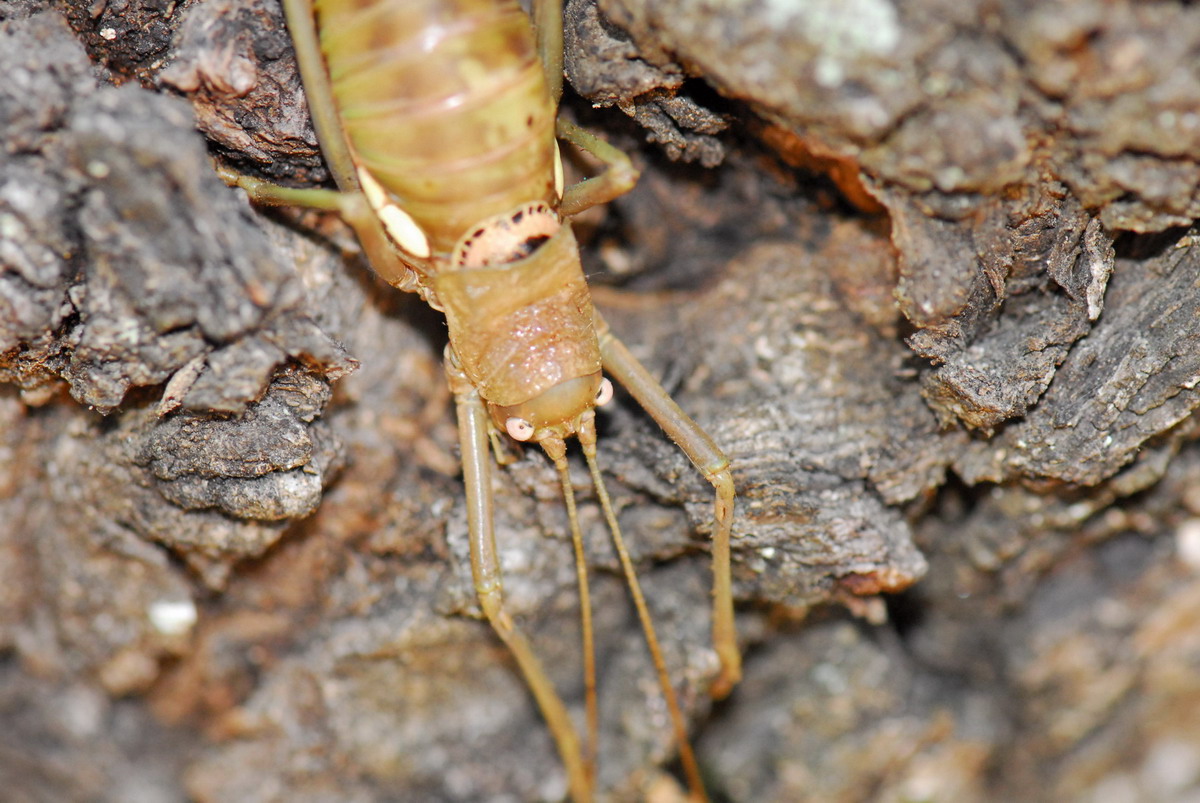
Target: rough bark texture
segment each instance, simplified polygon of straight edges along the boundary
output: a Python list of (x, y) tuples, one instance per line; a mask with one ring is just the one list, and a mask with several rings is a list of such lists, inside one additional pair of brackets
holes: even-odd
[[(1200, 210), (1200, 9), (1166, 2), (740, 2), (569, 0), (566, 25), (569, 113), (631, 152), (644, 173), (637, 190), (578, 223), (598, 304), (625, 340), (732, 457), (739, 498), (733, 561), (747, 678), (728, 703), (714, 707), (704, 692), (716, 669), (708, 634), (710, 488), (626, 398), (604, 417), (600, 454), (714, 793), (730, 800), (1186, 800), (1200, 793), (1200, 461), (1192, 412), (1200, 403), (1200, 255), (1187, 228)], [(270, 0), (209, 0), (181, 5), (132, 0), (98, 5), (7, 3), (0, 20), (0, 554), (0, 786), (7, 800), (557, 800), (566, 788), (554, 748), (508, 655), (475, 618), (454, 429), (440, 365), (445, 326), (436, 314), (374, 280), (343, 224), (326, 214), (254, 210), (216, 178), (211, 161), (305, 187), (325, 180), (279, 8)], [(600, 787), (613, 799), (672, 799), (670, 730), (585, 471), (575, 466), (597, 602), (601, 701)], [(556, 474), (531, 450), (495, 477), (505, 593), (569, 703), (582, 708), (574, 572)]]

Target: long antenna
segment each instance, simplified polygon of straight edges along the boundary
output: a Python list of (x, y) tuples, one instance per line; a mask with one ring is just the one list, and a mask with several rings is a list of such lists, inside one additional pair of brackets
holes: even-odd
[(647, 605), (626, 547), (596, 460), (596, 435), (594, 417), (585, 415), (581, 422), (579, 437), (592, 478), (636, 609), (673, 725), (681, 763), (688, 785), (691, 799), (699, 801), (708, 801), (698, 765), (688, 738), (685, 722), (676, 693), (671, 681)]
[(581, 612), (581, 625), (584, 662), (585, 702), (587, 737), (584, 755), (584, 768), (589, 784), (594, 783), (598, 757), (598, 713), (596, 671), (592, 613), (585, 551), (577, 514), (575, 495), (570, 481), (568, 464), (565, 458), (565, 442), (559, 438), (546, 438), (540, 443), (554, 463), (559, 475), (569, 520), (574, 551)]

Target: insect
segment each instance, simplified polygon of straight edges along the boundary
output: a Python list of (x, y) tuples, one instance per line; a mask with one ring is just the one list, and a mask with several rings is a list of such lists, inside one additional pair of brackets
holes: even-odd
[[(590, 800), (594, 779), (598, 723), (587, 572), (566, 458), (566, 439), (574, 435), (582, 448), (631, 591), (676, 732), (681, 762), (694, 797), (705, 794), (652, 624), (596, 461), (595, 408), (611, 399), (615, 377), (680, 447), (715, 488), (713, 640), (722, 667), (711, 692), (722, 697), (741, 679), (730, 583), (730, 539), (735, 493), (727, 458), (614, 336), (592, 305), (569, 217), (630, 190), (638, 176), (625, 154), (556, 115), (562, 80), (562, 0), (534, 0), (533, 19), (510, 0), (283, 0), (315, 128), (339, 190), (290, 189), (226, 173), (257, 202), (334, 209), (353, 227), (376, 272), (398, 289), (415, 292), (447, 317), (446, 375), (456, 402), (474, 584), (482, 611), (519, 666), (551, 730), (575, 801)], [(564, 704), (505, 605), (493, 531), (489, 452), (503, 434), (517, 441), (540, 444), (559, 473), (575, 549), (585, 655), (587, 742), (583, 745)], [(596, 155), (606, 166), (600, 175), (565, 188), (558, 137)]]

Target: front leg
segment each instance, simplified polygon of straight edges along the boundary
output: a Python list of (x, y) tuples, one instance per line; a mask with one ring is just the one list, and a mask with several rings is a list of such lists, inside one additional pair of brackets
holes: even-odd
[(728, 459), (712, 440), (676, 403), (646, 369), (612, 333), (602, 317), (596, 312), (596, 324), (604, 368), (623, 385), (664, 431), (683, 451), (715, 489), (712, 551), (713, 591), (713, 643), (721, 664), (721, 671), (710, 690), (714, 698), (724, 698), (741, 679), (741, 657), (737, 642), (732, 599), (730, 545), (735, 493)]
[(494, 539), (493, 516), (487, 412), (478, 392), (458, 367), (452, 352), (448, 347), (445, 365), (448, 379), (456, 404), (464, 483), (466, 492), (471, 565), (475, 589), (481, 609), (494, 630), (510, 651), (535, 698), (552, 734), (566, 769), (571, 797), (578, 803), (592, 800), (590, 773), (584, 760), (579, 737), (562, 700), (541, 665), (528, 641), (520, 631), (504, 603), (501, 572)]

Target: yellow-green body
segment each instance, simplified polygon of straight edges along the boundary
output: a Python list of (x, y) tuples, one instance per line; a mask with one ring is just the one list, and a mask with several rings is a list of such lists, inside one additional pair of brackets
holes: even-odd
[(370, 172), (427, 234), (434, 255), (447, 255), (471, 226), (529, 201), (559, 202), (554, 183), (556, 110), (548, 91), (529, 20), (514, 0), (318, 0), (315, 4), (320, 42), (345, 137), (358, 163)]
[[(472, 572), (481, 609), (516, 661), (543, 713), (564, 763), (571, 796), (578, 803), (593, 799), (598, 723), (586, 561), (566, 456), (566, 438), (578, 438), (643, 628), (679, 747), (679, 756), (693, 799), (704, 800), (703, 781), (687, 740), (686, 725), (597, 461), (596, 407), (612, 398), (612, 385), (601, 370), (619, 381), (714, 486), (713, 571), (713, 637), (722, 668), (712, 692), (723, 697), (741, 676), (730, 583), (730, 541), (735, 493), (728, 459), (609, 330), (593, 307), (568, 217), (629, 191), (639, 175), (626, 155), (573, 124), (554, 120), (561, 76), (561, 0), (533, 0), (535, 27), (514, 0), (283, 0), (317, 134), (340, 191), (284, 188), (228, 172), (224, 175), (260, 202), (337, 210), (352, 225), (375, 271), (398, 288), (415, 292), (447, 315), (449, 335), (445, 372), (457, 406)], [(558, 471), (574, 545), (582, 611), (588, 742), (584, 750), (566, 707), (505, 604), (493, 527), (489, 445), (497, 433), (540, 444)], [(564, 189), (555, 133), (605, 162), (604, 173)]]
[(595, 373), (602, 367), (590, 299), (570, 225), (556, 219), (559, 230), (548, 243), (521, 259), (474, 268), (455, 263), (454, 250), (484, 223), (533, 202), (542, 202), (551, 212), (557, 208), (561, 187), (556, 186), (555, 106), (552, 102), (528, 17), (513, 0), (319, 0), (315, 4), (318, 36), (341, 129), (359, 175), (365, 170), (426, 235), (429, 255), (398, 254), (414, 272), (417, 289), (434, 305), (446, 312), (451, 344), (465, 373), (486, 401), (505, 406), (523, 403), (562, 381)]
[(556, 235), (525, 260), (502, 267), (451, 270), (437, 275), (431, 281), (446, 314), (459, 363), (484, 399), (506, 408), (528, 400), (562, 382), (601, 371), (601, 361), (589, 291), (581, 269), (577, 246), (570, 225), (564, 224)]

